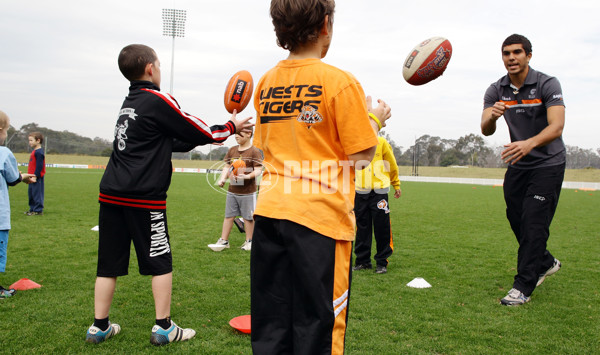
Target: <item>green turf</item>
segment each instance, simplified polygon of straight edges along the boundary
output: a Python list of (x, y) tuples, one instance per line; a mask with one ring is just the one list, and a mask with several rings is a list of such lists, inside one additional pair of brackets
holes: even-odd
[[(353, 278), (346, 348), (348, 354), (592, 354), (600, 350), (600, 233), (597, 228), (600, 208), (600, 193), (564, 189), (552, 227), (549, 248), (563, 263), (563, 270), (549, 278), (535, 291), (529, 304), (514, 308), (501, 307), (498, 303), (510, 288), (515, 271), (517, 245), (506, 221), (501, 187), (406, 182), (402, 184), (403, 196), (398, 200), (390, 199), (395, 251), (385, 275), (376, 275), (369, 271), (355, 272)], [(42, 353), (46, 354), (170, 352), (196, 354), (250, 354), (250, 338), (229, 327), (228, 322), (233, 317), (249, 313), (249, 253), (239, 249), (244, 237), (234, 228), (231, 235), (232, 248), (218, 254), (205, 246), (215, 242), (220, 235), (225, 198), (208, 186), (204, 174), (174, 174), (168, 200), (168, 215), (174, 261), (174, 277), (172, 317), (180, 326), (196, 328), (197, 336), (192, 341), (155, 349), (149, 342), (154, 313), (149, 278), (138, 275), (134, 253), (130, 265), (130, 275), (119, 279), (110, 319), (122, 326), (122, 333), (100, 345), (84, 343), (85, 331), (93, 320), (93, 294), (96, 262), (97, 232), (89, 230), (97, 224), (98, 186), (102, 171), (51, 168), (46, 177), (46, 208), (43, 216), (26, 216), (22, 213), (28, 209), (26, 184), (11, 188), (12, 228), (9, 239), (7, 272), (0, 275), (0, 284), (7, 286), (21, 278), (28, 278), (43, 285), (41, 289), (21, 291), (13, 298), (0, 300), (0, 353)], [(415, 277), (424, 277), (434, 287), (427, 289), (412, 289), (405, 285)]]

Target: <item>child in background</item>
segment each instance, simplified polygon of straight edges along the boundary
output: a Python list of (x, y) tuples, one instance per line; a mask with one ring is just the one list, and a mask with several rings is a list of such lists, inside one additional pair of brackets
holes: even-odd
[(356, 171), (356, 190), (354, 210), (356, 217), (356, 235), (354, 248), (356, 257), (354, 270), (372, 269), (371, 254), (373, 231), (376, 243), (376, 254), (374, 258), (376, 262), (376, 274), (387, 274), (388, 258), (393, 254), (393, 244), (388, 197), (390, 185), (394, 187), (394, 198), (399, 198), (401, 194), (400, 183), (398, 176), (398, 167), (390, 144), (384, 137), (378, 136), (378, 143), (374, 158), (366, 169)]
[[(22, 181), (28, 184), (32, 183), (36, 181), (35, 175), (25, 174), (21, 174), (18, 169), (17, 162), (12, 152), (6, 147), (2, 146), (6, 139), (8, 130), (10, 126), (10, 119), (4, 112), (0, 111), (0, 273), (4, 273), (7, 259), (7, 246), (10, 227), (10, 204), (8, 190), (8, 186), (13, 186)], [(12, 296), (17, 292), (13, 289), (6, 289), (0, 285), (0, 299), (4, 299)]]
[(41, 145), (44, 139), (43, 135), (39, 132), (31, 132), (28, 137), (29, 146), (34, 150), (31, 153), (28, 168), (28, 174), (34, 174), (36, 177), (36, 182), (29, 185), (28, 189), (29, 202), (30, 210), (24, 213), (29, 216), (39, 215), (43, 215), (44, 201), (44, 176), (46, 171), (45, 166), (45, 153)]
[[(256, 180), (261, 173), (262, 169), (262, 154), (259, 149), (252, 145), (252, 133), (242, 133), (235, 136), (238, 146), (231, 147), (228, 151), (224, 159), (225, 163), (218, 185), (223, 188), (228, 177), (230, 182), (227, 194), (225, 216), (221, 236), (216, 244), (221, 245), (226, 245), (229, 249), (229, 235), (233, 225), (237, 216), (242, 216), (246, 235), (246, 239), (240, 249), (250, 251), (251, 247), (254, 224), (253, 215), (256, 204), (256, 197), (257, 187)], [(232, 164), (240, 158), (244, 163), (245, 168), (241, 168), (237, 169), (237, 175), (233, 174)], [(240, 226), (236, 226), (241, 230)]]

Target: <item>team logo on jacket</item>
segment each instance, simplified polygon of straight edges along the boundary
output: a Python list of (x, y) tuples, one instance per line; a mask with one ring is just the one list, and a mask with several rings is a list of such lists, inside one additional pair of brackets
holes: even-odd
[(125, 120), (123, 124), (121, 124), (117, 123), (114, 134), (115, 138), (117, 141), (117, 145), (119, 150), (123, 151), (126, 147), (126, 142), (124, 141), (128, 138), (126, 134), (126, 133), (128, 126), (128, 120)]
[(386, 214), (389, 214), (390, 212), (388, 205), (388, 203), (384, 198), (377, 203), (377, 208), (385, 211)]
[(136, 112), (135, 114), (135, 109), (131, 108), (124, 108), (120, 110), (119, 115), (119, 116), (123, 115), (127, 115), (131, 118), (135, 120), (137, 116)]
[(309, 105), (304, 105), (300, 113), (297, 118), (298, 121), (304, 123), (307, 127), (309, 129), (315, 124), (319, 123), (323, 121), (321, 114), (314, 107)]

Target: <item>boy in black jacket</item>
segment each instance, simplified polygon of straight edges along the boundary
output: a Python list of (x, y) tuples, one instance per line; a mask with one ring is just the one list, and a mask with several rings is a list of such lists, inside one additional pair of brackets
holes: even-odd
[(120, 332), (120, 326), (109, 322), (108, 318), (118, 276), (127, 275), (131, 241), (135, 245), (140, 275), (152, 275), (152, 286), (156, 315), (156, 324), (152, 329), (150, 342), (155, 345), (163, 345), (171, 342), (188, 340), (195, 336), (195, 330), (179, 328), (170, 318), (170, 311), (172, 284), (172, 262), (166, 216), (166, 193), (170, 184), (172, 170), (171, 153), (188, 151), (199, 145), (224, 141), (237, 132), (249, 131), (253, 124), (248, 122), (249, 118), (237, 120), (235, 111), (227, 124), (208, 126), (198, 118), (182, 111), (173, 97), (160, 92), (161, 73), (160, 63), (154, 50), (144, 45), (134, 44), (121, 49), (118, 60), (119, 68), (124, 76), (131, 82), (130, 90), (120, 110), (114, 133), (113, 151), (100, 184), (99, 242), (97, 276), (95, 287), (95, 319), (86, 336), (86, 342), (99, 343)]

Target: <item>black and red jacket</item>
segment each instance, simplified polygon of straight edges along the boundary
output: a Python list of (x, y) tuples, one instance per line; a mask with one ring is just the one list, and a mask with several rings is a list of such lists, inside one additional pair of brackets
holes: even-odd
[(161, 93), (156, 85), (147, 81), (132, 81), (129, 93), (122, 106), (115, 128), (115, 139), (113, 143), (113, 151), (100, 184), (99, 202), (127, 207), (147, 209), (165, 209), (167, 192), (171, 180), (172, 170), (171, 157), (173, 152), (186, 152), (199, 145), (217, 142), (222, 142), (235, 133), (235, 126), (231, 120), (224, 125), (207, 126), (201, 119), (183, 112), (174, 98), (170, 95)]

